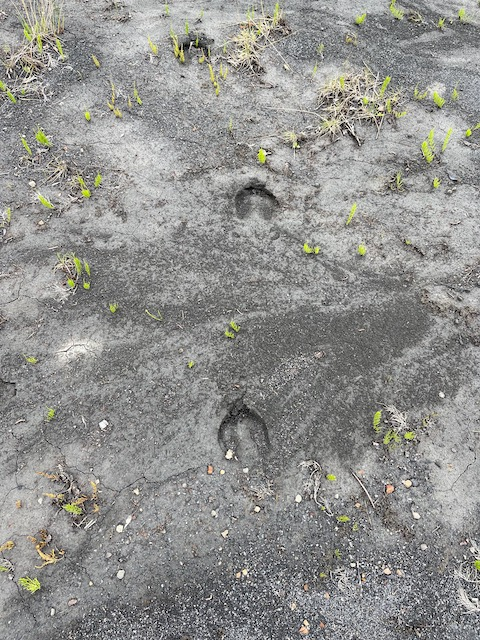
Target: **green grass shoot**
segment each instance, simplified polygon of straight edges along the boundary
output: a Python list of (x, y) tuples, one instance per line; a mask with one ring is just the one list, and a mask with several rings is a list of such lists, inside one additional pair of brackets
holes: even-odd
[(103, 179), (101, 174), (99, 173), (97, 173), (97, 174), (94, 181), (94, 187), (96, 188), (100, 187), (101, 184)]
[(396, 7), (396, 0), (392, 0), (390, 5), (389, 7), (390, 11), (394, 18), (398, 20), (402, 20), (404, 16), (404, 12), (400, 9)]
[(441, 18), (440, 17), (437, 23), (437, 27), (441, 30), (443, 31), (445, 26), (446, 18), (444, 17)]
[(112, 314), (115, 314), (119, 307), (119, 306), (117, 302), (111, 302), (113, 303), (109, 303), (109, 309)]
[(386, 76), (381, 86), (379, 94), (380, 97), (384, 97), (383, 96), (391, 80), (391, 76)]
[(91, 115), (89, 111), (85, 111), (84, 114), (85, 120), (88, 122), (92, 121), (91, 120)]
[(82, 192), (83, 197), (88, 199), (89, 198), (91, 197), (91, 193), (89, 189), (82, 189), (81, 194)]
[(327, 480), (332, 482), (336, 481), (337, 478), (336, 477), (334, 474), (327, 474), (326, 477)]
[(191, 369), (195, 366), (195, 362), (192, 360), (188, 362), (187, 365), (188, 368)]
[(148, 37), (148, 42), (150, 49), (155, 57), (156, 56), (158, 55), (158, 47), (151, 39), (149, 35)]
[(336, 518), (339, 523), (347, 523), (350, 521), (350, 517), (349, 517), (345, 515), (339, 515), (341, 516), (337, 516), (337, 518)]
[(38, 192), (36, 193), (37, 197), (43, 206), (49, 209), (53, 209), (55, 208), (48, 198), (44, 197), (43, 195)]
[(358, 203), (354, 202), (350, 210), (349, 215), (346, 222), (346, 226), (348, 226), (352, 221), (355, 215), (357, 208), (357, 204)]
[(453, 132), (453, 128), (449, 128), (445, 136), (442, 146), (442, 154), (446, 149), (448, 144), (451, 136)]
[(229, 327), (236, 333), (238, 333), (240, 330), (240, 326), (233, 320), (231, 320), (229, 324)]
[(133, 92), (134, 97), (136, 101), (140, 106), (142, 105), (142, 101), (139, 95), (138, 91), (136, 87), (136, 83), (134, 83)]
[(5, 84), (4, 82), (0, 81), (0, 90), (4, 92), (9, 100), (14, 104), (18, 101), (16, 98), (11, 92)]
[(187, 19), (185, 22), (185, 34), (188, 35), (189, 35), (189, 24)]
[(452, 90), (451, 97), (452, 101), (457, 101), (459, 96), (458, 90), (456, 85)]
[(23, 136), (21, 136), (21, 141), (24, 148), (27, 152), (30, 157), (32, 156), (32, 151), (25, 137)]
[(458, 19), (461, 21), (465, 21), (467, 20), (467, 16), (465, 8), (461, 8), (458, 12)]
[(308, 243), (304, 243), (303, 248), (304, 253), (309, 254), (313, 254), (315, 255), (319, 254), (320, 250), (320, 248), (319, 246), (311, 247)]
[(38, 359), (33, 356), (28, 356), (25, 354), (23, 354), (25, 359), (27, 363), (32, 364), (34, 365), (38, 363)]
[(404, 433), (404, 439), (408, 441), (412, 441), (415, 439), (416, 435), (414, 431), (408, 431)]
[(417, 85), (414, 90), (414, 92), (413, 96), (415, 100), (420, 101), (426, 98), (428, 91), (420, 92)]
[(62, 508), (67, 512), (77, 516), (82, 514), (83, 512), (81, 507), (73, 503), (68, 503), (62, 506)]
[(41, 588), (41, 584), (37, 578), (31, 578), (26, 576), (19, 578), (18, 582), (22, 588), (28, 591), (33, 594)]
[(60, 40), (58, 39), (60, 38), (56, 38), (55, 43), (57, 50), (60, 56), (61, 60), (65, 60), (66, 57), (63, 51), (63, 48)]
[(51, 422), (55, 417), (55, 413), (56, 415), (55, 409), (50, 407), (47, 407), (46, 413), (45, 416), (45, 421), (47, 422)]
[(434, 189), (436, 189), (440, 186), (441, 182), (441, 181), (438, 177), (434, 177), (432, 184)]
[(83, 287), (85, 290), (89, 290), (91, 286), (90, 282), (86, 281), (83, 281)]
[(433, 100), (436, 106), (440, 109), (442, 108), (445, 103), (445, 99), (438, 94), (438, 92), (434, 91), (433, 94)]
[(227, 328), (224, 333), (225, 337), (226, 337), (230, 339), (235, 339), (235, 333), (230, 331)]
[(423, 141), (421, 147), (422, 153), (427, 163), (429, 164), (433, 161), (434, 157), (434, 153), (431, 150), (429, 146), (427, 140)]
[(366, 254), (367, 250), (365, 246), (366, 245), (360, 244), (357, 249), (357, 251), (360, 256), (364, 256)]
[(261, 148), (258, 149), (257, 156), (258, 161), (260, 164), (264, 164), (266, 163), (267, 155), (265, 149)]
[(383, 411), (379, 410), (374, 414), (373, 421), (373, 428), (376, 433), (380, 433), (381, 429), (381, 426), (382, 412)]
[(77, 256), (73, 255), (72, 257), (74, 264), (77, 276), (78, 277), (80, 277), (82, 273), (83, 268), (82, 266), (82, 262)]
[(365, 11), (364, 13), (355, 17), (355, 23), (356, 25), (360, 25), (364, 23), (366, 19), (367, 15), (367, 14)]
[(92, 53), (91, 57), (94, 64), (96, 68), (100, 68), (101, 65), (97, 57), (93, 54)]
[(39, 127), (35, 134), (35, 137), (38, 143), (47, 148), (51, 148), (52, 144), (50, 140), (43, 130)]
[(86, 261), (84, 261), (84, 268), (86, 273), (90, 278), (91, 273), (89, 263)]

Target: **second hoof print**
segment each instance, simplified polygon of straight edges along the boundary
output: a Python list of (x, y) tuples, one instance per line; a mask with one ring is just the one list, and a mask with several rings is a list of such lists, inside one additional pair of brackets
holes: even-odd
[(277, 200), (273, 193), (268, 190), (262, 182), (253, 179), (248, 185), (237, 192), (235, 198), (235, 211), (238, 218), (245, 219), (253, 215), (271, 221), (278, 206)]
[(247, 466), (262, 463), (268, 455), (271, 447), (267, 427), (264, 420), (257, 411), (248, 407), (245, 403), (243, 397), (232, 402), (220, 426), (218, 434), (219, 442), (225, 452), (231, 450), (241, 463)]

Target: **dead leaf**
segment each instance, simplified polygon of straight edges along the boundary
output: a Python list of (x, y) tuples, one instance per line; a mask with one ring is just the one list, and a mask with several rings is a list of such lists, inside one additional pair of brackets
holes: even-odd
[(213, 465), (209, 464), (207, 467), (207, 473), (208, 475), (212, 475), (214, 471), (214, 469)]
[(386, 484), (385, 489), (385, 493), (388, 495), (392, 494), (395, 490), (395, 487), (391, 484)]

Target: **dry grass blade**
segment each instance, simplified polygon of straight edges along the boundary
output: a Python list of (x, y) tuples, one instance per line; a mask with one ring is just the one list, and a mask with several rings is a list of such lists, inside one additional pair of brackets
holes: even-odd
[(356, 132), (356, 125), (362, 122), (376, 125), (377, 135), (385, 118), (393, 120), (403, 115), (396, 110), (399, 105), (400, 99), (399, 93), (388, 90), (390, 78), (381, 81), (366, 67), (362, 73), (346, 73), (330, 81), (320, 91), (318, 99), (318, 106), (321, 111), (320, 115), (322, 122), (320, 129), (320, 135), (329, 135), (334, 141), (341, 135), (350, 134), (360, 146), (361, 143)]
[(253, 8), (247, 12), (247, 19), (239, 24), (240, 32), (230, 40), (231, 46), (228, 57), (229, 61), (235, 68), (248, 70), (254, 73), (260, 73), (263, 69), (260, 62), (260, 57), (263, 50), (269, 46), (273, 46), (276, 38), (289, 34), (290, 30), (285, 21), (282, 11), (277, 2), (273, 15), (266, 15), (264, 11), (256, 18)]

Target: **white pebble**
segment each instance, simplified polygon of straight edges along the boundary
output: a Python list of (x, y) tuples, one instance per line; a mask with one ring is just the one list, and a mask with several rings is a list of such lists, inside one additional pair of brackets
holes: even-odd
[(423, 551), (427, 550), (428, 547), (427, 544), (424, 543), (420, 545), (420, 549)]
[(412, 515), (415, 520), (419, 520), (421, 517), (419, 513), (415, 511), (412, 510)]
[(445, 393), (441, 391), (442, 392), (438, 392), (440, 393), (438, 394), (441, 399), (444, 399), (445, 397)]
[(298, 493), (295, 497), (295, 502), (297, 503), (301, 503), (302, 501), (302, 496), (299, 494)]
[(105, 430), (108, 426), (108, 424), (109, 424), (107, 420), (102, 420), (98, 425), (101, 430)]
[(122, 533), (124, 529), (124, 526), (121, 524), (120, 524), (116, 526), (116, 532), (118, 533)]
[(116, 575), (119, 580), (123, 579), (125, 575), (125, 570), (122, 569), (118, 571)]

